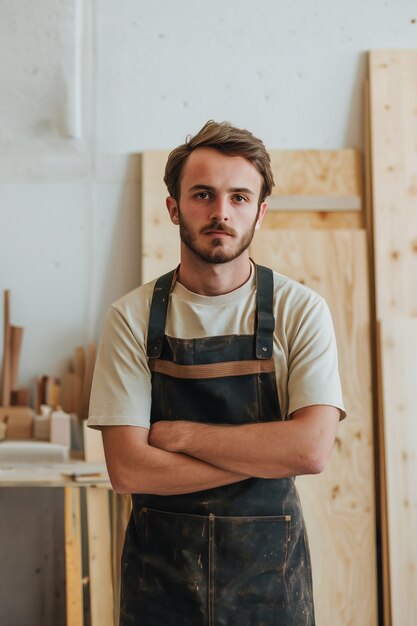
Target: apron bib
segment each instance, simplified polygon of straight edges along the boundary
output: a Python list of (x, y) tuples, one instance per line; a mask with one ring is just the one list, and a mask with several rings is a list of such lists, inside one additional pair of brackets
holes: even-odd
[[(132, 494), (132, 512), (127, 529), (122, 558), (121, 610), (120, 626), (315, 626), (309, 549), (299, 498), (293, 478), (275, 479), (252, 478), (229, 485), (187, 494), (167, 496)], [(147, 349), (152, 377), (151, 421), (185, 419), (198, 422), (233, 425), (281, 420), (273, 356), (273, 336), (275, 324), (273, 313), (273, 275), (271, 270), (256, 265), (256, 322), (254, 335), (231, 335), (192, 339), (177, 339), (165, 335), (165, 324), (170, 294), (176, 279), (175, 271), (164, 275), (156, 282), (150, 312)]]

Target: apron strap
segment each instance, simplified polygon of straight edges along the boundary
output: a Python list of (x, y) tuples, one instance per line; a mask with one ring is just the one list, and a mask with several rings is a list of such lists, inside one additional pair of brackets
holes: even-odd
[[(271, 269), (255, 264), (256, 272), (256, 359), (270, 359), (273, 354), (273, 336), (275, 325), (273, 310), (273, 274)], [(178, 272), (178, 268), (160, 277), (155, 283), (150, 310), (147, 344), (147, 358), (159, 358), (161, 354), (165, 332), (165, 326), (170, 294), (175, 284)]]
[(147, 354), (148, 358), (159, 358), (162, 350), (166, 319), (170, 294), (175, 284), (177, 276), (178, 268), (158, 278), (155, 284), (151, 303), (148, 329), (147, 346)]
[(275, 326), (275, 321), (273, 311), (273, 295), (274, 291), (273, 278), (273, 273), (271, 269), (256, 264), (256, 286), (257, 290), (256, 295), (257, 308), (256, 319), (256, 359), (270, 359), (273, 354), (273, 337)]

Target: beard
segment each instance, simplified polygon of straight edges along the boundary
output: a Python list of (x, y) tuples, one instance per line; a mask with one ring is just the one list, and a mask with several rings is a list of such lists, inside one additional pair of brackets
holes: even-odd
[[(254, 235), (258, 214), (250, 228), (238, 239), (236, 231), (222, 222), (215, 220), (210, 224), (203, 228), (197, 234), (183, 218), (179, 207), (178, 206), (179, 226), (179, 231), (181, 240), (184, 245), (198, 257), (205, 262), (213, 264), (220, 264), (232, 261), (238, 257), (249, 247)], [(198, 244), (198, 236), (203, 234), (212, 230), (221, 231), (231, 236), (231, 238), (213, 238), (210, 242), (210, 247), (203, 247)], [(226, 245), (232, 241), (236, 243), (231, 249)]]

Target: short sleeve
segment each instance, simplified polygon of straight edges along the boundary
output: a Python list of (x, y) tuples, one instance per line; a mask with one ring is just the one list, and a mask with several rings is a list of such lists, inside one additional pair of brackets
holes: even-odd
[(315, 301), (302, 318), (296, 333), (289, 347), (289, 372), (288, 379), (289, 415), (299, 409), (308, 406), (320, 404), (334, 406), (340, 410), (340, 419), (346, 417), (338, 368), (338, 357), (336, 341), (331, 313), (326, 302), (322, 297)]
[(147, 359), (144, 344), (132, 331), (127, 321), (115, 307), (111, 306), (107, 314), (100, 340), (93, 378), (87, 426), (98, 428), (108, 425), (127, 425), (140, 426), (149, 428), (150, 424), (151, 389), (151, 376), (147, 363)]

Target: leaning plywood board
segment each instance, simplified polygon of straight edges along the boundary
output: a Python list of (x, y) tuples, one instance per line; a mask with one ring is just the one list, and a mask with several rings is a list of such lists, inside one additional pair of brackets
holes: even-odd
[(335, 448), (328, 466), (322, 475), (297, 479), (309, 532), (313, 566), (317, 622), (321, 626), (375, 626), (377, 622), (375, 526), (371, 376), (370, 353), (370, 323), (366, 238), (365, 231), (321, 231), (315, 230), (275, 232), (262, 229), (256, 235), (250, 251), (254, 259), (315, 289), (326, 299), (331, 309), (338, 343), (340, 370), (348, 418), (340, 424)]
[[(285, 151), (271, 150), (271, 161), (276, 185), (272, 192), (270, 200), (271, 210), (264, 220), (267, 228), (297, 227), (301, 225), (315, 228), (330, 227), (352, 227), (357, 228), (362, 226), (362, 184), (360, 156), (356, 150), (324, 151)], [(171, 223), (165, 205), (167, 192), (163, 179), (168, 151), (144, 152), (142, 162), (142, 283), (146, 282), (172, 269), (179, 261), (179, 246), (178, 229)]]
[(387, 472), (387, 495), (391, 597), (391, 610), (392, 626), (417, 625), (417, 432), (417, 388), (416, 384), (417, 366), (417, 320), (406, 317), (397, 317), (382, 322), (380, 328), (380, 350), (382, 358), (381, 376), (383, 412), (385, 436), (385, 460)]
[(377, 318), (382, 319), (387, 315), (404, 315), (417, 316), (417, 291), (413, 286), (417, 273), (417, 65), (417, 50), (380, 50), (370, 52), (370, 97), (372, 161), (373, 225), (375, 248), (376, 289), (377, 303)]

